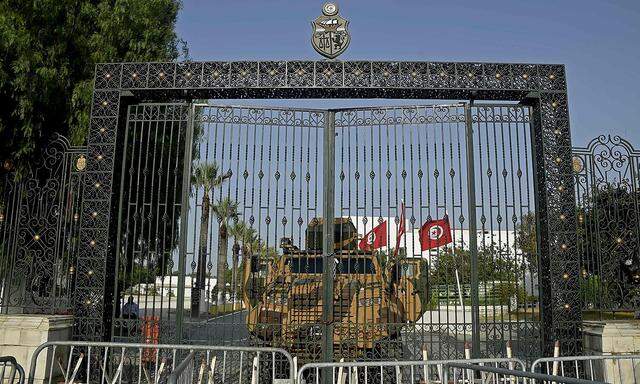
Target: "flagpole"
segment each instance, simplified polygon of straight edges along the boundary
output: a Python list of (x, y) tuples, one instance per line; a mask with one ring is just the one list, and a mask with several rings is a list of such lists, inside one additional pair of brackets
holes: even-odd
[[(463, 294), (462, 294), (460, 281), (459, 274), (457, 267), (455, 269), (455, 273), (457, 289), (459, 298), (459, 303), (462, 308), (464, 306), (463, 301)], [(446, 208), (445, 209), (445, 217), (448, 217), (448, 212)], [(455, 245), (453, 248), (453, 252), (455, 253)]]
[(457, 286), (458, 293), (460, 306), (463, 307), (463, 296), (461, 291), (461, 287), (458, 270), (456, 267), (455, 272), (455, 274)]

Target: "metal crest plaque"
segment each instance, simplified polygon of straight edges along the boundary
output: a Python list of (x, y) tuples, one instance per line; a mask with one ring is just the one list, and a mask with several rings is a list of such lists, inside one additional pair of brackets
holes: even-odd
[(312, 24), (313, 33), (312, 38), (312, 44), (315, 50), (322, 55), (331, 59), (335, 58), (344, 52), (350, 43), (350, 36), (347, 28), (349, 22), (338, 14), (338, 8), (336, 4), (332, 3), (327, 3), (323, 5), (322, 11), (323, 15), (319, 16)]

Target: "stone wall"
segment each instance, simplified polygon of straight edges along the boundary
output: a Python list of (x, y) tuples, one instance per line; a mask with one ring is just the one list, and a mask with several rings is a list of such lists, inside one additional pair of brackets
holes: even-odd
[[(624, 321), (584, 321), (583, 328), (584, 355), (620, 355), (631, 354), (640, 355), (640, 320), (626, 320)], [(640, 359), (632, 360), (606, 360), (594, 364), (594, 369), (599, 372), (599, 376), (595, 378), (614, 384), (623, 383), (640, 383)]]
[[(23, 367), (27, 376), (29, 375), (30, 364), (32, 355), (37, 347), (47, 341), (65, 341), (70, 340), (73, 323), (73, 317), (64, 315), (0, 315), (0, 355), (7, 355), (14, 356)], [(60, 374), (56, 363), (53, 367), (49, 366), (53, 360), (48, 354), (53, 353), (49, 349), (42, 352), (38, 361), (34, 383), (40, 383), (47, 378), (50, 372), (54, 377)], [(62, 349), (58, 351), (62, 357)]]

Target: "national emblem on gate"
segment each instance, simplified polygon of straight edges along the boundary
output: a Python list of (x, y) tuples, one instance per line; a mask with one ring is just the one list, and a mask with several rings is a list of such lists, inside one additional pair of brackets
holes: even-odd
[(312, 36), (312, 44), (315, 50), (322, 55), (331, 59), (335, 58), (344, 52), (348, 46), (350, 41), (350, 35), (347, 29), (349, 22), (338, 14), (338, 6), (333, 3), (325, 3), (322, 9), (323, 15), (319, 16), (312, 24), (313, 33)]

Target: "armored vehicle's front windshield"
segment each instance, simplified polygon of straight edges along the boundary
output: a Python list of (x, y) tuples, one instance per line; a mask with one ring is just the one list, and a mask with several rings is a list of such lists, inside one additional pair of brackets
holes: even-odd
[[(375, 274), (376, 272), (374, 264), (371, 258), (353, 257), (351, 258), (335, 258), (336, 262), (336, 270), (337, 274)], [(289, 266), (292, 273), (309, 274), (318, 274), (323, 272), (323, 257), (292, 257), (287, 260), (287, 265)]]

